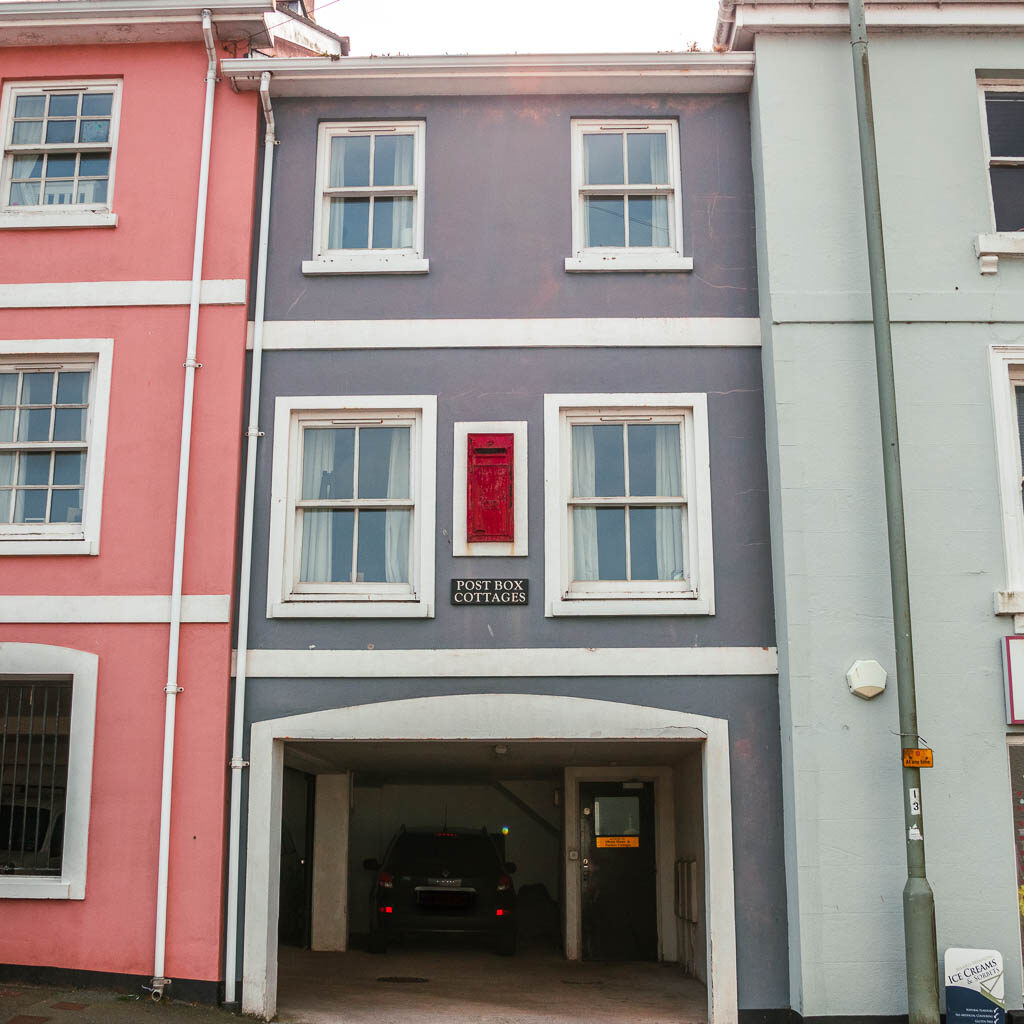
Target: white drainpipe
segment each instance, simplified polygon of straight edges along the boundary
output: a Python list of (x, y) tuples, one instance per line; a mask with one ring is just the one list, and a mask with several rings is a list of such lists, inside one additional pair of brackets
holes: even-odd
[(156, 1002), (160, 1000), (170, 980), (165, 977), (170, 822), (175, 733), (176, 697), (183, 690), (178, 685), (178, 670), (181, 618), (182, 586), (195, 376), (195, 370), (201, 365), (196, 360), (212, 127), (217, 65), (210, 10), (202, 10), (202, 31), (208, 59), (192, 277), (191, 284), (182, 418), (172, 580), (167, 680), (165, 688), (165, 712), (154, 962), (151, 995)]
[(264, 434), (259, 428), (261, 380), (270, 204), (272, 188), (274, 150), (277, 144), (274, 118), (270, 98), (271, 73), (264, 71), (261, 76), (259, 92), (266, 124), (258, 251), (248, 427), (246, 434), (246, 461), (238, 607), (237, 639), (231, 768), (225, 969), (225, 1004), (236, 1003), (237, 924), (239, 901), (239, 860), (242, 772), (249, 763), (243, 760), (245, 697), (255, 491), (255, 480), (258, 440)]

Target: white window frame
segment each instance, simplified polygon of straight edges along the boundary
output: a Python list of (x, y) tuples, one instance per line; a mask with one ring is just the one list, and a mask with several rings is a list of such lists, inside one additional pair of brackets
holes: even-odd
[[(121, 79), (91, 80), (14, 81), (5, 83), (0, 101), (0, 129), (3, 141), (3, 158), (0, 167), (0, 229), (110, 227), (117, 227), (117, 216), (113, 212), (113, 201), (122, 86)], [(105, 203), (73, 204), (62, 206), (8, 206), (13, 157), (17, 152), (56, 151), (68, 152), (105, 151), (110, 150), (110, 166), (106, 199)], [(13, 149), (11, 142), (15, 102), (18, 95), (42, 92), (113, 92), (109, 143), (30, 144)]]
[[(424, 258), (425, 121), (369, 121), (364, 122), (328, 122), (320, 124), (318, 134), (316, 182), (313, 221), (312, 259), (302, 262), (302, 272), (307, 275), (400, 273), (428, 273), (429, 261)], [(414, 197), (414, 245), (410, 248), (397, 249), (333, 250), (327, 248), (330, 201), (329, 177), (331, 140), (338, 137), (357, 136), (383, 132), (413, 135), (414, 141), (414, 181), (412, 186), (394, 186), (354, 189), (356, 193), (370, 195), (380, 193), (384, 195), (406, 194)]]
[[(454, 425), (452, 556), (457, 557), (500, 556), (519, 557), (528, 555), (528, 490), (527, 421), (458, 421)], [(467, 510), (468, 436), (476, 433), (513, 434), (513, 542), (469, 542), (467, 538)]]
[[(273, 458), (267, 606), (267, 617), (426, 618), (434, 615), (434, 545), (436, 450), (436, 395), (411, 396), (285, 396), (276, 398)], [(370, 421), (374, 425), (391, 416), (411, 423), (410, 454), (410, 479), (413, 510), (410, 537), (410, 586), (390, 584), (296, 584), (300, 536), (296, 505), (301, 486), (302, 429), (305, 424)]]
[(58, 339), (54, 340), (0, 340), (0, 368), (43, 367), (90, 368), (89, 405), (86, 428), (86, 470), (81, 524), (0, 524), (0, 555), (99, 555), (104, 471), (110, 395), (113, 348), (113, 339)]
[(1010, 92), (1024, 95), (1024, 80), (1001, 79), (979, 79), (977, 83), (984, 164), (984, 175), (989, 214), (989, 230), (978, 234), (975, 239), (975, 250), (979, 260), (979, 269), (982, 274), (998, 273), (998, 257), (1017, 258), (1024, 257), (1024, 231), (997, 231), (990, 172), (992, 163), (985, 94), (991, 92)]
[(39, 899), (84, 899), (85, 895), (98, 670), (98, 657), (95, 653), (49, 645), (0, 641), (0, 680), (45, 680), (57, 677), (72, 680), (72, 698), (62, 863), (61, 876), (0, 876), (0, 898)]
[[(676, 393), (612, 394), (545, 394), (545, 616), (594, 615), (709, 615), (714, 613), (713, 557), (709, 443), (706, 393)], [(687, 509), (688, 590), (669, 592), (648, 580), (640, 583), (604, 581), (597, 587), (571, 589), (571, 535), (570, 531), (571, 465), (571, 426), (574, 419), (596, 416), (625, 419), (643, 415), (671, 417), (683, 423), (684, 496)]]
[[(570, 272), (649, 271), (689, 271), (693, 269), (693, 259), (683, 255), (683, 237), (679, 129), (676, 119), (610, 119), (576, 118), (571, 123), (572, 199), (572, 256), (565, 259), (565, 270)], [(584, 196), (600, 192), (615, 194), (665, 194), (671, 198), (671, 210), (669, 219), (670, 243), (669, 247), (586, 247)], [(584, 136), (602, 131), (637, 132), (643, 130), (666, 134), (668, 168), (670, 188), (625, 185), (589, 186), (584, 184)]]
[(1005, 614), (1024, 614), (1024, 505), (1022, 501), (1021, 482), (1024, 472), (1017, 423), (1015, 385), (1024, 385), (1024, 346), (991, 346), (990, 361), (998, 476), (1005, 565), (1005, 591), (996, 592), (995, 612)]

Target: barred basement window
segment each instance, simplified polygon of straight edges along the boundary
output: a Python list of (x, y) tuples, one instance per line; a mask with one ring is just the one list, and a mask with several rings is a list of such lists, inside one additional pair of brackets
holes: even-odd
[(56, 680), (35, 681), (0, 682), (0, 822), (0, 875), (60, 875), (62, 870), (65, 808), (68, 779), (68, 761), (71, 719), (72, 682)]

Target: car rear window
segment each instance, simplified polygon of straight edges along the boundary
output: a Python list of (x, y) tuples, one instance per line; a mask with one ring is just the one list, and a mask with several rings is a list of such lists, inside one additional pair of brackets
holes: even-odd
[(440, 834), (412, 834), (406, 833), (398, 837), (388, 863), (389, 869), (397, 874), (442, 874), (445, 870), (451, 875), (468, 875), (493, 873), (501, 869), (495, 850), (489, 839), (482, 835)]

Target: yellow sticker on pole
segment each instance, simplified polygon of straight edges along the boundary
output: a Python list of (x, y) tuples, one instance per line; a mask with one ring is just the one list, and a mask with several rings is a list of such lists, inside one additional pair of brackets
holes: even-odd
[(928, 768), (933, 767), (933, 750), (926, 748), (903, 748), (903, 765), (906, 767)]
[(615, 837), (609, 836), (607, 837), (597, 837), (595, 845), (599, 848), (639, 848), (639, 836), (627, 836)]

